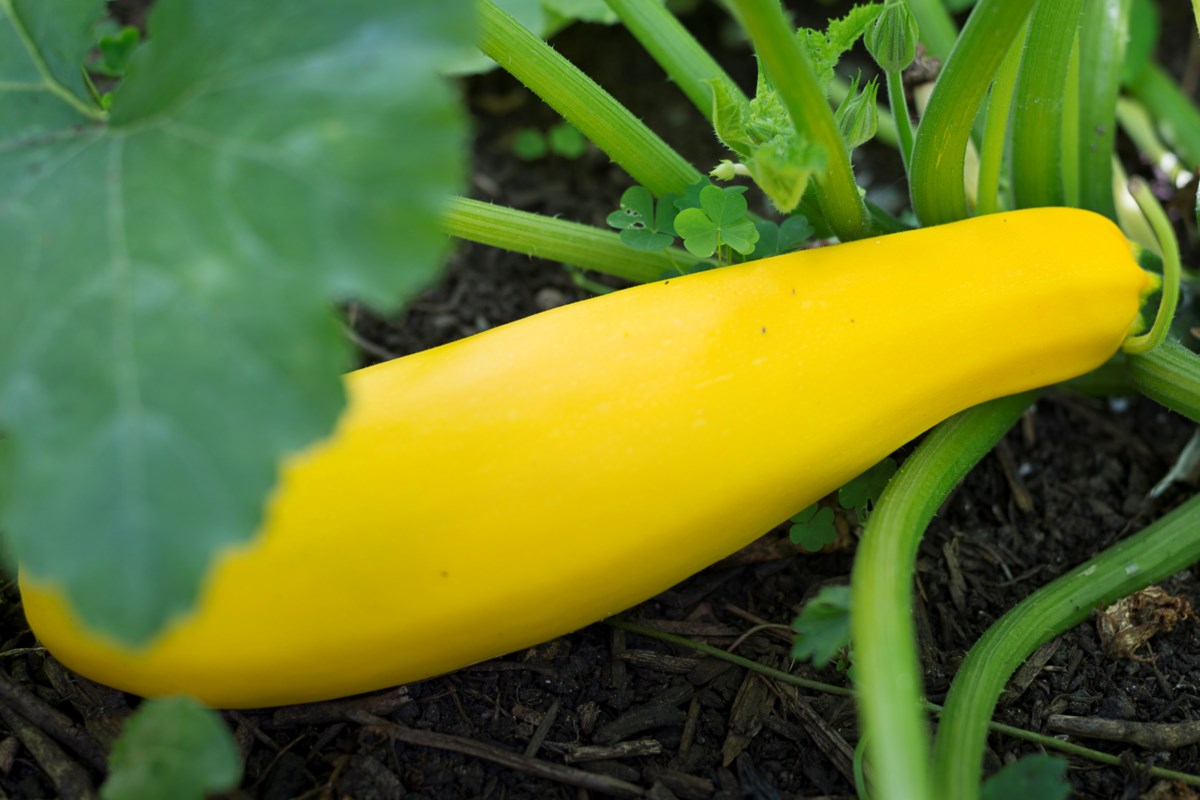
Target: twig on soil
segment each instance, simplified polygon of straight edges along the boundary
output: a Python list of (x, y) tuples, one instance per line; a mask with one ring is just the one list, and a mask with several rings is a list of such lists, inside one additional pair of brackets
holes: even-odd
[(1122, 742), (1157, 751), (1164, 750), (1173, 750), (1200, 742), (1200, 721), (1189, 721), (1174, 723), (1149, 723), (1126, 720), (1064, 715), (1050, 715), (1046, 721), (1046, 728), (1054, 732), (1080, 737)]
[(13, 681), (6, 672), (0, 670), (0, 708), (7, 707), (76, 753), (86, 764), (102, 774), (107, 771), (107, 757), (100, 745), (87, 733), (74, 724), (68, 717)]
[(80, 764), (70, 758), (50, 737), (7, 704), (0, 702), (0, 716), (6, 725), (21, 741), (54, 785), (59, 797), (89, 800), (97, 796), (88, 773)]
[(556, 782), (618, 797), (643, 797), (646, 793), (641, 787), (621, 780), (575, 768), (527, 757), (486, 743), (457, 736), (430, 731), (414, 729), (365, 712), (353, 711), (348, 714), (348, 721), (374, 727), (392, 737), (407, 744), (451, 751), (486, 760)]

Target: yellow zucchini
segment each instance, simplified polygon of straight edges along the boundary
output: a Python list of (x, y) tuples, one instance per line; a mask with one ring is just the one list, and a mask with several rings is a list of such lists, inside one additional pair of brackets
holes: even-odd
[(259, 538), (219, 557), (196, 610), (139, 653), (84, 631), (56, 588), (22, 575), (25, 610), (37, 637), (65, 664), (95, 680), (146, 696), (185, 692), (217, 707), (267, 706), (336, 697), (426, 678), (547, 640), (628, 608), (738, 549), (949, 415), (984, 400), (1071, 378), (1097, 367), (1113, 354), (1130, 330), (1146, 280), (1117, 228), (1097, 214), (1038, 208), (793, 254), (637, 287), (553, 310), (447, 345), (348, 375), (349, 405), (332, 437), (286, 462)]

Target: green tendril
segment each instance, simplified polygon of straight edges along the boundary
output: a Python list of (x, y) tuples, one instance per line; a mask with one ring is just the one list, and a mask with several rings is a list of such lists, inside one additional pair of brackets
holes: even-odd
[(1178, 242), (1164, 210), (1153, 195), (1145, 181), (1139, 178), (1130, 180), (1129, 190), (1152, 228), (1159, 243), (1164, 265), (1162, 293), (1156, 317), (1150, 330), (1143, 334), (1129, 337), (1121, 347), (1124, 352), (1130, 354), (1144, 354), (1160, 344), (1166, 337), (1177, 307), (1181, 276), (1181, 262)]

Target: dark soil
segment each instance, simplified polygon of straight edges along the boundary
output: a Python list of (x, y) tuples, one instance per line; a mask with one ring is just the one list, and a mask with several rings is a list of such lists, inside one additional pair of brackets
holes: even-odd
[[(853, 797), (850, 757), (858, 738), (853, 705), (842, 697), (796, 691), (725, 662), (599, 624), (566, 637), (440, 678), (345, 702), (225, 715), (245, 755), (246, 779), (236, 798), (580, 798), (630, 794), (657, 799)], [(917, 611), (929, 696), (940, 700), (965, 652), (990, 623), (1030, 592), (1186, 499), (1195, 487), (1175, 486), (1152, 502), (1147, 491), (1167, 472), (1195, 426), (1143, 400), (1106, 401), (1057, 391), (1045, 397), (969, 476), (930, 527), (918, 561)], [(100, 777), (96, 764), (136, 700), (69, 674), (35, 646), (9, 585), (0, 622), (0, 791), (15, 798), (69, 796)], [(848, 525), (847, 547), (815, 555), (801, 554), (781, 531), (626, 614), (628, 619), (722, 647), (780, 669), (842, 685), (842, 674), (791, 662), (789, 634), (762, 624), (787, 626), (820, 587), (847, 582), (857, 528)], [(1200, 719), (1200, 641), (1195, 620), (1153, 639), (1146, 661), (1106, 655), (1090, 622), (1056, 639), (996, 712), (1002, 722), (1041, 732), (1051, 713), (1164, 723)], [(445, 277), (398, 319), (385, 320), (351, 309), (366, 361), (414, 352), (588, 295), (561, 266), (463, 243)], [(523, 163), (512, 156), (512, 137), (520, 127), (548, 128), (556, 116), (503, 74), (493, 73), (466, 83), (478, 130), (471, 193), (480, 199), (600, 225), (630, 181), (594, 149), (575, 161), (554, 157)], [(698, 166), (710, 165), (723, 155), (705, 124), (622, 30), (577, 26), (555, 40), (560, 50), (615, 93)], [(1072, 759), (1069, 777), (1079, 798), (1143, 797), (1153, 782), (1142, 769), (1149, 764), (1200, 774), (1200, 746), (1154, 751), (1118, 743), (1085, 742), (1125, 759), (1120, 769)], [(894, 155), (868, 147), (862, 167), (882, 203), (902, 198)], [(993, 735), (986, 759), (989, 773), (1032, 748), (1015, 740)], [(691, 19), (704, 40), (717, 46), (730, 32), (718, 14)], [(1190, 570), (1164, 583), (1168, 591), (1200, 604), (1200, 583)], [(721, 51), (741, 64), (738, 80), (750, 85), (749, 59), (736, 43)], [(46, 704), (67, 716), (50, 716)]]

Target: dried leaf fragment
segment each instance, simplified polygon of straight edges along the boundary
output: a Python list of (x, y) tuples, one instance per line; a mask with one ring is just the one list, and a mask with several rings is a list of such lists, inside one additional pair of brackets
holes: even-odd
[(1156, 634), (1171, 631), (1178, 623), (1196, 616), (1187, 598), (1171, 595), (1160, 587), (1151, 585), (1122, 599), (1100, 612), (1097, 618), (1097, 630), (1103, 649), (1110, 657), (1146, 661), (1151, 660), (1136, 653)]

